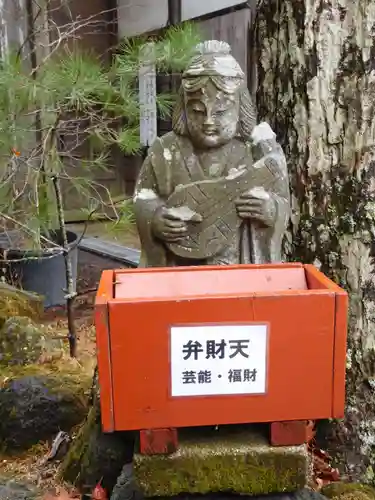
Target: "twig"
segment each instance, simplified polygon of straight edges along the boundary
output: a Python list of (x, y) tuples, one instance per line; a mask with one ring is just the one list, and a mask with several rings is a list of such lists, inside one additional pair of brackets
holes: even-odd
[[(35, 232), (29, 228), (24, 224), (10, 216), (5, 214), (2, 212), (0, 212), (0, 218), (3, 218), (8, 221), (19, 226), (21, 228), (27, 233), (33, 235)], [(64, 248), (59, 245), (52, 240), (49, 239), (41, 235), (41, 240), (42, 240), (50, 245), (55, 247), (55, 250), (58, 249), (63, 252)], [(51, 253), (54, 249), (50, 249)]]
[(95, 212), (97, 211), (97, 208), (94, 208), (88, 215), (88, 217), (84, 224), (84, 227), (82, 232), (80, 236), (71, 248), (71, 250), (73, 250), (79, 246), (83, 239), (87, 231), (88, 227), (88, 225)]
[(38, 255), (33, 256), (29, 255), (26, 256), (22, 258), (16, 258), (0, 259), (0, 263), (4, 264), (8, 264), (13, 263), (11, 264), (22, 262), (36, 261), (47, 260), (56, 257), (56, 255), (59, 255), (64, 252), (54, 252), (47, 256), (43, 255), (38, 256)]
[(75, 358), (77, 353), (77, 338), (76, 327), (74, 319), (74, 301), (77, 294), (74, 286), (73, 279), (72, 264), (66, 228), (62, 195), (61, 190), (60, 181), (58, 175), (54, 175), (52, 179), (55, 193), (60, 233), (61, 231), (62, 242), (64, 249), (64, 255), (66, 278), (67, 286), (66, 293), (67, 309), (68, 331), (68, 337), (70, 349), (70, 356)]
[(77, 297), (80, 297), (85, 295), (89, 293), (93, 293), (98, 291), (98, 287), (92, 287), (94, 288), (90, 288), (80, 291), (82, 292), (77, 293)]

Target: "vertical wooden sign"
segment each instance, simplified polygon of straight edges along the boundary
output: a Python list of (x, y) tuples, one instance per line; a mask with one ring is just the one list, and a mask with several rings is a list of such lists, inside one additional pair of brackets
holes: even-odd
[(140, 116), (140, 141), (142, 146), (149, 147), (153, 144), (157, 136), (157, 116), (156, 93), (156, 74), (155, 55), (154, 44), (151, 42), (145, 45), (141, 51), (141, 55), (139, 71), (139, 94)]

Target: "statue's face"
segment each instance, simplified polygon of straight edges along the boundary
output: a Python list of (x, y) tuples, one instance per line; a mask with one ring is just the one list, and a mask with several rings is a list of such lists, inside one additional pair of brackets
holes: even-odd
[(210, 80), (203, 88), (191, 93), (185, 93), (185, 101), (187, 124), (191, 139), (196, 146), (202, 148), (213, 148), (221, 146), (231, 141), (236, 135), (239, 118), (239, 97), (238, 92), (233, 95), (226, 94), (222, 91), (216, 88)]

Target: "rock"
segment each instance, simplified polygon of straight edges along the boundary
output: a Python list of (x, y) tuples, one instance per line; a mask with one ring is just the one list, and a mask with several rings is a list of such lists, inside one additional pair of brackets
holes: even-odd
[(352, 483), (336, 482), (338, 483), (333, 483), (323, 488), (322, 493), (327, 497), (336, 500), (375, 500), (375, 489), (368, 485), (364, 485), (356, 483)]
[(46, 373), (37, 375), (26, 375), (12, 378), (6, 381), (0, 389), (0, 441), (7, 452), (13, 452), (19, 450), (26, 450), (41, 441), (45, 441), (54, 437), (61, 430), (68, 431), (83, 420), (87, 412), (87, 408), (83, 389), (77, 374), (59, 373)]
[(51, 360), (62, 356), (63, 352), (63, 344), (61, 340), (53, 339), (51, 331), (43, 325), (37, 325), (29, 317), (15, 316), (7, 319), (0, 330), (0, 365), (4, 366), (17, 365), (25, 365), (47, 359)]
[(39, 493), (35, 489), (23, 484), (19, 484), (12, 481), (2, 480), (0, 477), (0, 500), (35, 500), (39, 497)]
[(24, 316), (34, 320), (39, 319), (43, 313), (44, 308), (43, 305), (43, 298), (32, 293), (20, 290), (6, 283), (0, 282), (0, 329), (7, 319), (14, 316)]

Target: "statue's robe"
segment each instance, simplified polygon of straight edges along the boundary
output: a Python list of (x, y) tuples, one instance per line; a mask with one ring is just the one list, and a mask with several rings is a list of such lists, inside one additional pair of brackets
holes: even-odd
[[(176, 135), (173, 131), (156, 140), (150, 149), (141, 169), (135, 190), (134, 201), (135, 216), (141, 244), (141, 254), (140, 267), (158, 267), (188, 265), (203, 265), (251, 263), (257, 264), (281, 261), (281, 245), (290, 213), (290, 201), (288, 177), (284, 154), (276, 141), (274, 151), (277, 158), (277, 175), (271, 190), (266, 190), (276, 205), (276, 213), (273, 227), (265, 227), (256, 222), (248, 220), (239, 222), (230, 239), (230, 244), (226, 245), (218, 254), (199, 260), (179, 257), (169, 250), (166, 244), (154, 236), (152, 229), (152, 220), (157, 209), (164, 205), (177, 186), (185, 185), (213, 178), (213, 170), (207, 172), (196, 154), (189, 138)], [(249, 146), (236, 138), (227, 150), (227, 154), (219, 157), (218, 179), (227, 176), (231, 169), (236, 168), (253, 169), (254, 161)], [(218, 200), (216, 217), (220, 218), (220, 200)]]

